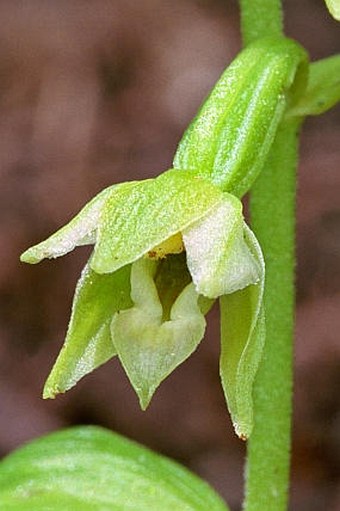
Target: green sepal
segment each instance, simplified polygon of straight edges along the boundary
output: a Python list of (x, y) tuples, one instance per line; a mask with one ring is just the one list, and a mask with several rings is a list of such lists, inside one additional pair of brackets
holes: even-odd
[(340, 101), (340, 55), (334, 55), (311, 64), (308, 83), (305, 93), (293, 107), (287, 111), (287, 117), (293, 117), (312, 115), (318, 115), (323, 113), (330, 109)]
[(333, 17), (335, 19), (338, 21), (340, 21), (340, 0), (325, 0), (325, 2), (330, 13)]
[(227, 506), (208, 484), (178, 464), (118, 435), (98, 427), (78, 427), (54, 433), (37, 440), (19, 449), (3, 460), (0, 465), (0, 511), (76, 511), (80, 510), (89, 511), (165, 511), (228, 511)]
[(220, 300), (221, 332), (221, 343), (220, 374), (228, 408), (230, 413), (236, 434), (242, 439), (246, 439), (250, 436), (253, 426), (253, 402), (252, 393), (254, 380), (262, 355), (265, 338), (265, 327), (263, 306), (264, 270), (264, 263), (262, 253), (256, 238), (249, 229), (245, 226), (245, 237), (250, 249), (253, 253), (262, 269), (262, 275), (259, 283), (245, 288), (234, 293), (222, 296)]
[(240, 197), (246, 193), (256, 178), (266, 160), (278, 126), (287, 104), (297, 99), (304, 89), (307, 77), (307, 59), (305, 51), (296, 43), (288, 38), (262, 38), (251, 44), (239, 54), (222, 75), (184, 135), (178, 147), (173, 164), (175, 168), (193, 170), (210, 179), (225, 191)]
[(190, 227), (183, 231), (183, 239), (187, 256), (187, 264), (197, 291), (201, 295), (211, 298), (216, 298), (222, 295), (234, 292), (258, 281), (261, 273), (261, 269), (249, 248), (244, 238), (244, 221), (242, 211), (242, 204), (235, 196), (225, 193), (222, 201), (214, 210)]
[(164, 310), (158, 294), (154, 279), (157, 268), (157, 263), (146, 259), (142, 259), (132, 264), (131, 275), (131, 297), (134, 303), (133, 308), (115, 314), (111, 324), (112, 339), (120, 360), (139, 398), (142, 409), (146, 409), (155, 391), (162, 381), (180, 364), (191, 355), (203, 337), (206, 323), (198, 305), (198, 296), (192, 284), (187, 285), (176, 298), (171, 308), (169, 318), (164, 316)]
[(115, 271), (119, 268), (140, 258), (149, 251), (203, 216), (222, 200), (222, 194), (220, 190), (208, 181), (186, 172), (170, 170), (154, 179), (140, 182), (130, 193), (122, 194), (118, 197), (108, 198), (104, 206), (99, 222), (97, 240), (93, 257), (91, 261), (91, 266), (97, 273), (106, 273)]
[(114, 273), (106, 275), (96, 274), (87, 263), (76, 286), (72, 309), (71, 317), (64, 345), (45, 384), (43, 394), (43, 398), (54, 398), (57, 394), (65, 392), (71, 388), (83, 377), (113, 357), (116, 353), (111, 339), (110, 324), (114, 313), (132, 306), (130, 295), (130, 266), (125, 267)]
[(127, 190), (129, 190), (137, 184), (137, 182), (126, 182), (111, 186), (103, 190), (98, 194), (88, 203), (80, 211), (72, 220), (44, 241), (28, 249), (21, 255), (20, 260), (27, 263), (35, 264), (46, 258), (56, 258), (64, 255), (70, 252), (77, 246), (86, 245), (95, 243), (96, 237), (96, 231), (101, 211), (104, 204), (108, 197), (112, 197), (111, 204), (116, 196)]

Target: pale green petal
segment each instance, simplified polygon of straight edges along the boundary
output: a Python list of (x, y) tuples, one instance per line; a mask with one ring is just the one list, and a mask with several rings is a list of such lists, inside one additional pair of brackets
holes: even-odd
[(171, 309), (170, 320), (163, 321), (163, 310), (153, 278), (158, 264), (146, 259), (141, 259), (132, 265), (131, 276), (131, 296), (135, 304), (133, 308), (116, 314), (112, 321), (111, 329), (113, 342), (117, 350), (119, 357), (138, 396), (143, 410), (147, 407), (155, 391), (161, 382), (181, 363), (195, 350), (198, 344), (203, 337), (205, 329), (205, 320), (197, 304), (198, 296), (192, 284), (187, 285), (179, 295)]
[(220, 373), (225, 396), (236, 434), (243, 439), (247, 439), (250, 435), (253, 427), (253, 400), (252, 395), (254, 380), (262, 355), (265, 338), (265, 326), (263, 304), (264, 272), (264, 261), (260, 247), (253, 233), (246, 226), (245, 231), (245, 239), (250, 249), (256, 258), (261, 269), (260, 280), (258, 284), (249, 286), (232, 294), (225, 295), (220, 298), (221, 326), (221, 346)]
[(325, 0), (327, 7), (332, 16), (337, 20), (340, 21), (340, 0)]
[(154, 247), (201, 218), (222, 200), (222, 192), (208, 181), (197, 177), (193, 174), (177, 170), (171, 170), (162, 174), (155, 179), (138, 183), (134, 188), (116, 198), (110, 198), (106, 201), (99, 223), (97, 240), (94, 256), (91, 263), (92, 268), (99, 273), (113, 272), (119, 268), (140, 258)]
[(21, 255), (20, 260), (27, 263), (35, 264), (46, 258), (56, 258), (64, 255), (70, 252), (77, 246), (91, 244), (95, 243), (96, 237), (96, 231), (100, 214), (104, 204), (108, 197), (112, 196), (113, 202), (116, 194), (135, 186), (136, 182), (128, 182), (111, 186), (103, 190), (84, 206), (80, 212), (68, 223), (44, 241), (28, 249)]
[(183, 231), (183, 239), (187, 254), (187, 264), (198, 293), (211, 298), (234, 292), (258, 281), (261, 269), (256, 259), (250, 250), (244, 238), (244, 222), (242, 214), (242, 205), (240, 201), (229, 194), (224, 194), (224, 201), (202, 219)]
[(59, 393), (65, 392), (75, 385), (80, 379), (108, 360), (116, 354), (111, 338), (110, 325), (113, 314), (119, 310), (131, 307), (132, 303), (130, 297), (130, 266), (125, 267), (112, 274), (106, 275), (98, 275), (86, 264), (77, 285), (73, 302), (71, 317), (64, 345), (45, 384), (43, 398), (53, 398)]

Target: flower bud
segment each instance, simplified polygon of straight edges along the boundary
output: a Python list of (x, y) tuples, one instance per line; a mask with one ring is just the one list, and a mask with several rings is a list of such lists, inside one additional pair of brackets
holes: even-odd
[(174, 160), (174, 167), (179, 169), (196, 170), (204, 177), (208, 177), (223, 190), (240, 197), (248, 191), (264, 164), (286, 106), (297, 98), (305, 87), (307, 63), (305, 51), (294, 41), (284, 38), (263, 38), (250, 45), (240, 53), (222, 75), (184, 135), (178, 147)]

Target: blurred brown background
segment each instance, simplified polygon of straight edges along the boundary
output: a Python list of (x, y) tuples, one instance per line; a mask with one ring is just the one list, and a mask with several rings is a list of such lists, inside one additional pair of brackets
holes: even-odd
[[(212, 311), (208, 335), (195, 355), (162, 385), (148, 411), (143, 414), (118, 362), (110, 362), (82, 381), (73, 391), (51, 403), (40, 399), (42, 385), (61, 346), (65, 332), (75, 283), (89, 251), (86, 247), (56, 262), (45, 262), (34, 268), (18, 263), (19, 254), (67, 221), (90, 197), (112, 182), (155, 175), (169, 167), (178, 139), (207, 92), (240, 47), (237, 2), (225, 0), (92, 0), (27, 1), (5, 0), (0, 1), (0, 206), (1, 212), (0, 319), (0, 451), (2, 455), (30, 439), (57, 428), (82, 423), (100, 424), (122, 433), (183, 462), (212, 483), (236, 511), (240, 509), (245, 446), (233, 435), (218, 378), (218, 311)], [(339, 144), (340, 120), (339, 109), (306, 122), (302, 139), (298, 205), (298, 298), (296, 340), (296, 381), (291, 511), (340, 511), (339, 462), (340, 446), (339, 379), (340, 283), (340, 153)], [(305, 45), (313, 60), (340, 51), (339, 25), (329, 17), (322, 0), (285, 1), (287, 33)]]

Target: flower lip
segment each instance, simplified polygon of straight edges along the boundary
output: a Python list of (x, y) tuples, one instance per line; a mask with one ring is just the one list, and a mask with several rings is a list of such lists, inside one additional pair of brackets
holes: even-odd
[(198, 295), (192, 283), (185, 286), (178, 294), (171, 306), (169, 319), (163, 320), (163, 305), (158, 294), (154, 277), (159, 263), (143, 258), (133, 263), (131, 271), (131, 297), (134, 303), (133, 307), (114, 315), (111, 324), (111, 336), (119, 357), (139, 398), (142, 409), (146, 409), (155, 391), (161, 382), (181, 363), (195, 350), (204, 335), (206, 323), (198, 304)]

